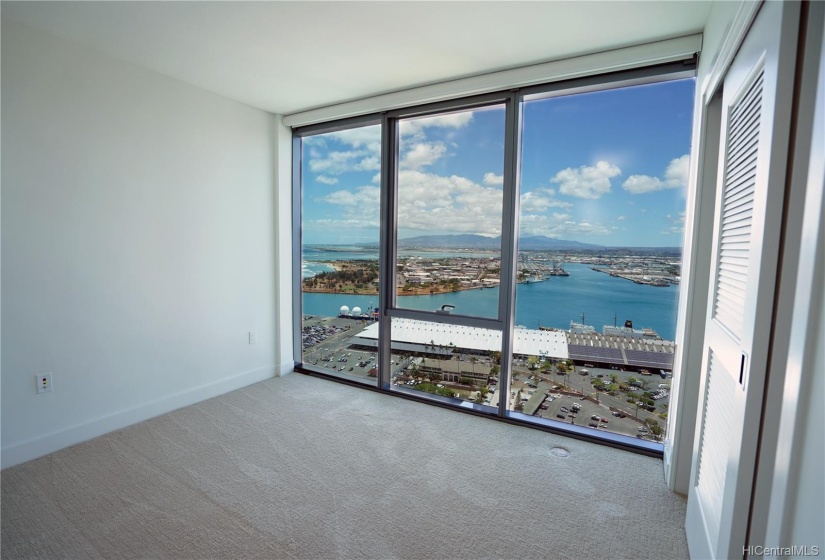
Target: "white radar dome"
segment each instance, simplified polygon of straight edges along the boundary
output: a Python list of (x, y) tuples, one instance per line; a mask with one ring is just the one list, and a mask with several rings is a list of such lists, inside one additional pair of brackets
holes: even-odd
[(342, 314), (348, 314), (349, 312), (349, 307), (345, 305), (343, 307), (342, 305), (339, 311)]
[(360, 315), (362, 311), (360, 307), (355, 307), (352, 309), (352, 313), (356, 315)]

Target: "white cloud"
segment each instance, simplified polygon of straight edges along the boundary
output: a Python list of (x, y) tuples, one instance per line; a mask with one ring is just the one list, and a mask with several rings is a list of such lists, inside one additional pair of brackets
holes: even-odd
[(483, 186), (463, 177), (454, 175), (446, 177), (409, 169), (399, 172), (399, 227), (424, 231), (448, 231), (458, 233), (474, 233), (486, 235), (501, 235), (502, 208), (503, 201), (501, 190), (496, 188)]
[(333, 177), (328, 177), (323, 175), (319, 175), (314, 179), (318, 182), (324, 184), (331, 185), (336, 184), (338, 183), (338, 179)]
[(662, 190), (680, 188), (686, 188), (688, 180), (689, 170), (689, 155), (686, 154), (678, 158), (671, 160), (666, 169), (664, 175), (664, 179), (645, 175), (633, 175), (629, 177), (622, 186), (624, 189), (632, 194), (640, 194)]
[(333, 204), (344, 206), (378, 206), (380, 195), (380, 188), (369, 186), (363, 186), (355, 189), (355, 191), (343, 190), (336, 191), (324, 197), (319, 200)]
[(491, 172), (489, 172), (484, 174), (483, 180), (483, 184), (489, 186), (503, 186), (503, 175), (497, 175)]
[(660, 233), (664, 235), (677, 234), (681, 234), (684, 232), (685, 212), (680, 212), (676, 215), (667, 214), (664, 218), (672, 224), (662, 229)]
[(321, 157), (317, 154), (310, 153), (310, 157), (309, 166), (311, 171), (315, 173), (325, 173), (337, 175), (350, 171), (371, 171), (380, 169), (380, 160), (378, 156), (373, 154), (368, 150), (351, 150), (347, 151), (337, 151), (329, 152), (325, 157)]
[(550, 181), (559, 184), (559, 193), (565, 195), (588, 199), (597, 199), (610, 191), (611, 187), (610, 179), (621, 174), (621, 170), (616, 166), (604, 161), (600, 161), (594, 166), (581, 166), (577, 168), (567, 168), (558, 172)]
[(381, 130), (379, 126), (368, 126), (307, 137), (302, 140), (308, 149), (309, 169), (316, 173), (325, 173), (331, 175), (338, 175), (352, 171), (371, 171), (380, 169), (381, 135)]
[[(380, 188), (373, 186), (362, 186), (352, 190), (339, 190), (314, 200), (340, 206), (340, 215), (330, 221), (330, 223), (345, 223), (352, 227), (378, 227), (380, 223)], [(318, 224), (324, 223), (324, 219), (317, 219), (312, 222)]]
[(688, 182), (689, 174), (690, 157), (688, 153), (671, 161), (666, 170), (665, 175), (666, 181), (670, 183), (675, 183), (682, 187), (686, 187)]
[(591, 223), (583, 220), (575, 221), (568, 213), (553, 213), (552, 215), (540, 214), (523, 214), (520, 219), (520, 235), (530, 236), (535, 235), (541, 235), (554, 238), (569, 239), (575, 239), (584, 235), (608, 235), (612, 233), (610, 229), (599, 223)]
[[(418, 230), (423, 233), (434, 232), (473, 233), (496, 236), (501, 234), (502, 195), (501, 189), (483, 186), (463, 177), (455, 176), (442, 176), (413, 169), (404, 169), (399, 172), (398, 226), (408, 230)], [(340, 190), (315, 200), (335, 205), (338, 209), (334, 218), (335, 222), (348, 223), (352, 227), (375, 227), (379, 222), (379, 188), (375, 186), (363, 186), (353, 190)]]
[(380, 153), (381, 131), (381, 127), (376, 125), (343, 130), (323, 135), (326, 139), (334, 139), (342, 143), (356, 148), (365, 147), (374, 152)]
[(469, 124), (473, 118), (473, 112), (469, 111), (462, 111), (462, 112), (403, 120), (400, 123), (399, 128), (402, 139), (406, 141), (412, 139), (420, 138), (423, 134), (425, 128), (438, 128), (459, 129)]
[[(403, 229), (419, 231), (423, 234), (435, 232), (470, 233), (492, 236), (501, 235), (503, 198), (501, 187), (483, 185), (458, 175), (444, 176), (415, 169), (401, 169), (399, 175), (398, 227)], [(563, 237), (567, 234), (600, 233), (604, 231), (603, 226), (573, 222), (566, 212), (549, 214), (549, 210), (571, 208), (572, 204), (552, 198), (553, 191), (549, 189), (535, 189), (521, 196), (522, 230), (535, 234)], [(337, 209), (330, 215), (324, 216), (332, 228), (334, 223), (346, 224), (349, 228), (364, 227), (378, 227), (380, 187), (371, 185), (346, 190), (342, 189), (314, 200), (334, 205)]]
[(565, 202), (556, 200), (542, 195), (537, 191), (531, 191), (521, 195), (520, 200), (520, 209), (522, 213), (533, 212), (543, 212), (553, 207), (564, 208), (571, 208), (572, 204)]
[(417, 170), (423, 167), (431, 165), (446, 153), (446, 146), (441, 142), (433, 143), (417, 143), (405, 154), (400, 163), (401, 169), (412, 169)]

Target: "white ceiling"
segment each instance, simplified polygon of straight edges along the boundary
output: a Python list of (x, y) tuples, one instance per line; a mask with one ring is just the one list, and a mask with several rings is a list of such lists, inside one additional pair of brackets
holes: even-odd
[(2, 2), (2, 16), (273, 113), (289, 113), (436, 82), (695, 33), (703, 30), (712, 4), (708, 1), (661, 1), (419, 2), (282, 1), (274, 2)]

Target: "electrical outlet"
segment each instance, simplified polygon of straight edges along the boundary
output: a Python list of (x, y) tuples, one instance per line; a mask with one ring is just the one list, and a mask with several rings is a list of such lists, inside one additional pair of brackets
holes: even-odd
[(249, 331), (248, 335), (249, 339), (249, 344), (255, 344), (257, 341), (257, 335), (256, 331)]
[(46, 373), (36, 375), (36, 389), (38, 394), (41, 393), (48, 392), (52, 390), (52, 375), (50, 371)]

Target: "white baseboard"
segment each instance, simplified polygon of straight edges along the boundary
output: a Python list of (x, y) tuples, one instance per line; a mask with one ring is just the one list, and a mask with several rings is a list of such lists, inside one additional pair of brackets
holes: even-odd
[(283, 373), (283, 367), (270, 366), (247, 372), (162, 398), (24, 442), (4, 447), (0, 451), (0, 468), (11, 467), (59, 450), (177, 409), (200, 402), (275, 376)]
[(294, 372), (294, 368), (295, 366), (294, 362), (290, 360), (290, 361), (284, 363), (279, 367), (277, 376), (283, 376), (288, 374)]

